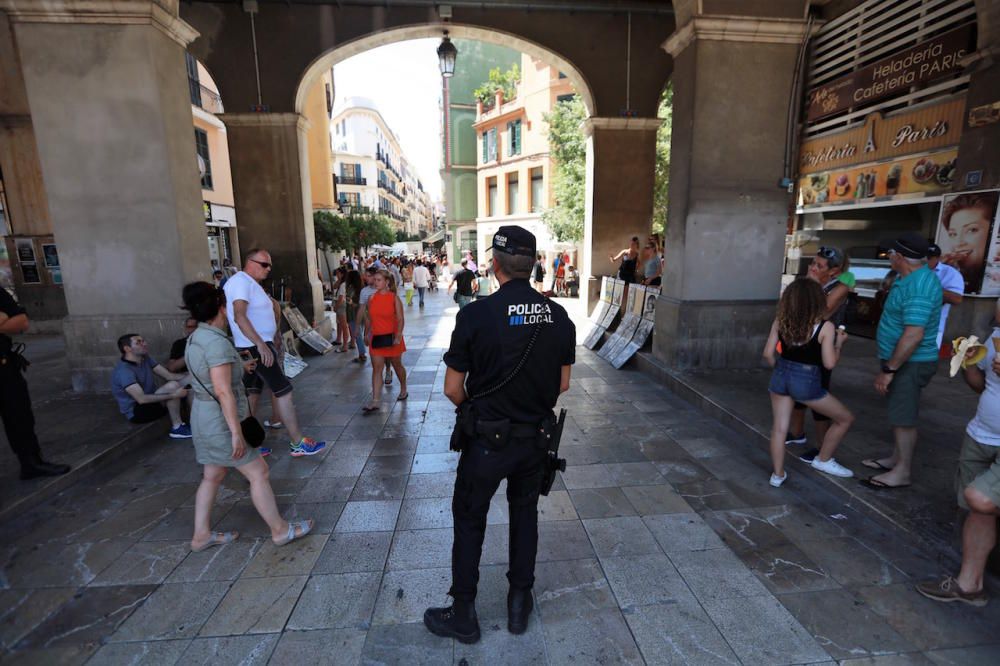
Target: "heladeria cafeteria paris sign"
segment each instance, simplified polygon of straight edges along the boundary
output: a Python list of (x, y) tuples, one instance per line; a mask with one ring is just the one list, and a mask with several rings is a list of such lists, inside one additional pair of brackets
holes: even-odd
[(942, 34), (893, 56), (870, 65), (813, 90), (809, 95), (807, 119), (812, 121), (854, 106), (866, 104), (879, 99), (904, 92), (911, 86), (934, 79), (961, 69), (960, 61), (973, 47), (974, 25), (967, 25)]

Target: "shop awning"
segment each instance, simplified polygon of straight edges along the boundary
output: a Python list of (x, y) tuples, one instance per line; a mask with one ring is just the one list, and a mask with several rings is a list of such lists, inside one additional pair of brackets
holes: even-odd
[(440, 241), (444, 239), (446, 233), (446, 229), (442, 228), (426, 237), (421, 241), (425, 244), (432, 244)]

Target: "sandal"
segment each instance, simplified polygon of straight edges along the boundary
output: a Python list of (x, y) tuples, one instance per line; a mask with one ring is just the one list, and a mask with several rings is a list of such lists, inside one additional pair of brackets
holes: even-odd
[(894, 468), (886, 466), (882, 464), (876, 459), (867, 459), (862, 461), (862, 465), (871, 469), (883, 471), (890, 471)]
[(861, 484), (869, 488), (876, 490), (893, 490), (911, 487), (911, 484), (890, 485), (878, 480), (874, 477), (870, 477), (872, 478), (860, 480)]
[(379, 406), (377, 406), (367, 405), (362, 408), (363, 413), (367, 415), (368, 414), (370, 414), (379, 410)]
[(280, 541), (272, 541), (277, 546), (283, 546), (293, 541), (301, 538), (310, 533), (314, 525), (313, 519), (307, 519), (309, 520), (289, 522), (289, 526), (288, 531), (284, 539)]
[(408, 392), (397, 397), (397, 401), (405, 401), (408, 397)]
[(237, 539), (240, 534), (237, 532), (211, 532), (210, 538), (206, 543), (199, 547), (191, 547), (191, 552), (202, 552), (212, 547), (224, 545), (231, 543)]

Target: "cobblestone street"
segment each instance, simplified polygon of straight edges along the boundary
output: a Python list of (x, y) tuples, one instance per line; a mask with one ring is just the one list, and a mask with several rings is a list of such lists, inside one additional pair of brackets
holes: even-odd
[[(954, 555), (923, 551), (908, 535), (805, 485), (770, 488), (766, 454), (634, 369), (617, 371), (581, 346), (570, 391), (559, 400), (570, 412), (562, 447), (570, 467), (539, 506), (540, 534), (534, 612), (526, 635), (512, 636), (506, 629), (507, 512), (502, 485), (490, 511), (477, 607), (484, 639), (471, 647), (430, 635), (420, 620), (426, 606), (447, 604), (452, 526), (450, 503), (458, 456), (447, 451), (454, 410), (442, 393), (445, 369), (441, 361), (457, 307), (439, 290), (424, 309), (408, 308), (406, 330), (409, 400), (397, 403), (397, 383), (385, 395), (382, 411), (366, 417), (360, 410), (369, 393), (370, 367), (350, 363), (351, 353), (306, 358), (310, 367), (294, 380), (296, 404), (307, 434), (331, 443), (322, 455), (293, 460), (281, 435), (272, 433), (271, 480), (285, 516), (316, 519), (314, 535), (276, 549), (250, 502), (247, 483), (236, 473), (228, 475), (213, 517), (215, 529), (240, 531), (238, 542), (201, 553), (189, 552), (194, 496), (200, 473), (189, 441), (169, 440), (161, 428), (144, 431), (144, 444), (62, 493), (0, 526), (0, 640), (6, 664), (371, 664), (687, 663), (718, 664), (996, 664), (1000, 659), (1000, 602), (981, 609), (930, 602), (913, 591), (915, 581), (950, 573)], [(84, 414), (73, 425), (88, 428)]]

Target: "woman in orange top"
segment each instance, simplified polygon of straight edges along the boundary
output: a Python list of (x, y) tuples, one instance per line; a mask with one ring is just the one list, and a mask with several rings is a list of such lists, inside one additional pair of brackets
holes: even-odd
[[(373, 275), (373, 285), (377, 291), (370, 298), (364, 313), (366, 324), (366, 342), (369, 347), (372, 361), (372, 402), (362, 409), (366, 414), (378, 411), (381, 399), (382, 375), (387, 360), (399, 379), (401, 393), (396, 400), (402, 401), (407, 399), (406, 371), (402, 364), (402, 355), (406, 348), (403, 338), (404, 314), (402, 303), (398, 296), (390, 290), (391, 274), (385, 270), (381, 270)], [(377, 346), (380, 336), (391, 336), (391, 345)]]

